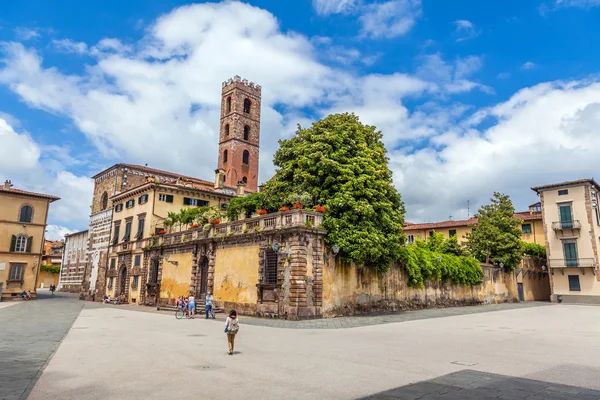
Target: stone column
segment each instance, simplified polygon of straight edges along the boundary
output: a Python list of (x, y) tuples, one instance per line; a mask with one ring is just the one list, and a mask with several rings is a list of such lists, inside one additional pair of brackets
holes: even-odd
[(214, 245), (215, 244), (211, 244), (206, 255), (207, 255), (208, 259), (208, 269), (207, 286), (207, 290), (214, 294), (214, 275), (215, 269), (216, 249)]
[(313, 280), (312, 284), (313, 298), (313, 304), (315, 308), (315, 317), (322, 317), (322, 308), (323, 286), (323, 252), (322, 237), (315, 237), (313, 244)]
[(305, 243), (301, 242), (300, 235), (292, 238), (291, 252), (290, 273), (289, 302), (289, 306), (287, 311), (289, 319), (298, 319), (306, 316), (302, 309), (307, 307), (307, 292), (306, 285), (307, 263), (307, 248)]

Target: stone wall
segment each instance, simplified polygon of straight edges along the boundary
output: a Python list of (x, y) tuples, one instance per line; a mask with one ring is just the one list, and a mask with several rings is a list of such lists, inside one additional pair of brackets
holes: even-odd
[(386, 273), (382, 273), (335, 260), (330, 259), (323, 267), (323, 299), (322, 316), (327, 317), (354, 315), (365, 313), (390, 312), (428, 307), (440, 307), (508, 302), (513, 302), (518, 300), (516, 281), (514, 273), (506, 273), (499, 268), (483, 267), (484, 276), (482, 285), (471, 287), (467, 287), (446, 283), (429, 283), (426, 289), (419, 289), (408, 287), (407, 283), (408, 279), (405, 270), (396, 265), (392, 266)]

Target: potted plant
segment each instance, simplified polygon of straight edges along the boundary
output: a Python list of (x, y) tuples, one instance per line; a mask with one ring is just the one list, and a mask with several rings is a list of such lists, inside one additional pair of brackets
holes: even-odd
[(192, 223), (191, 226), (192, 229), (198, 228), (199, 226), (199, 224), (197, 223)]
[(215, 225), (220, 224), (220, 219), (211, 219), (209, 222), (210, 224)]
[(165, 229), (161, 229), (158, 233), (160, 234), (158, 235), (163, 235), (167, 233), (167, 232)]
[(293, 203), (293, 208), (296, 209), (302, 209), (303, 207), (301, 203), (295, 203), (294, 205)]
[(315, 211), (321, 213), (325, 213), (326, 211), (326, 209), (322, 206), (318, 205), (315, 207)]
[(259, 215), (264, 215), (268, 214), (267, 210), (265, 209), (259, 209), (255, 212)]
[(287, 206), (283, 206), (281, 207), (280, 207), (278, 211), (283, 212), (290, 211), (290, 208)]

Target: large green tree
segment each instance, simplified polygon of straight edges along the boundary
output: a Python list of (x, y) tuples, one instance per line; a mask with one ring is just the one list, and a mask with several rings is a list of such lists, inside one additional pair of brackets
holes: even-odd
[(521, 231), (518, 227), (523, 221), (514, 217), (514, 205), (507, 195), (495, 192), (491, 200), (491, 204), (482, 206), (476, 215), (478, 222), (471, 233), (467, 235), (468, 240), (466, 245), (473, 256), (482, 262), (498, 265), (503, 264), (507, 270), (513, 270), (521, 260), (523, 252), (521, 240)]
[(392, 184), (392, 174), (388, 166), (388, 160), (381, 133), (375, 127), (362, 124), (356, 115), (346, 113), (330, 115), (307, 128), (298, 127), (296, 135), (288, 140), (282, 140), (274, 158), (274, 163), (278, 167), (276, 175), (265, 186), (266, 206), (271, 208), (286, 204), (293, 195), (310, 194), (314, 205), (323, 205), (327, 211), (324, 217), (323, 227), (329, 231), (325, 241), (330, 245), (338, 244), (342, 259), (385, 271), (390, 264), (398, 258), (399, 250), (405, 240), (402, 231), (404, 220), (404, 207), (399, 194)]

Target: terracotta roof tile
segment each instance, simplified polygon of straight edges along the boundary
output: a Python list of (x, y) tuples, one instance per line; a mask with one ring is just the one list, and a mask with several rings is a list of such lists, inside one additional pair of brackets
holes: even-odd
[(180, 178), (196, 183), (213, 186), (213, 183), (208, 181), (176, 173), (144, 166), (132, 164), (126, 164), (120, 163), (112, 166), (93, 176), (92, 179), (96, 178), (101, 175), (107, 171), (112, 169), (116, 167), (121, 168), (127, 168), (139, 170), (145, 172), (168, 176), (174, 178)]
[[(429, 223), (414, 224), (412, 223), (406, 223), (404, 229), (406, 231), (418, 230), (431, 229), (448, 228), (469, 226), (476, 225), (479, 219), (473, 217), (465, 220), (452, 220)], [(524, 211), (522, 212), (516, 212), (514, 216), (525, 221), (538, 220), (542, 219), (541, 213), (532, 214), (528, 211)]]
[(52, 202), (59, 200), (61, 198), (51, 195), (38, 193), (26, 191), (14, 188), (10, 188), (7, 191), (3, 185), (1, 186), (0, 187), (0, 192), (8, 193), (13, 194), (25, 196), (35, 197), (49, 199), (51, 203)]
[(600, 185), (592, 178), (585, 178), (587, 179), (582, 179), (571, 181), (567, 181), (559, 183), (550, 184), (533, 187), (530, 189), (537, 192), (549, 189), (552, 189), (567, 186), (579, 185), (583, 184), (588, 183), (594, 186), (600, 190)]

